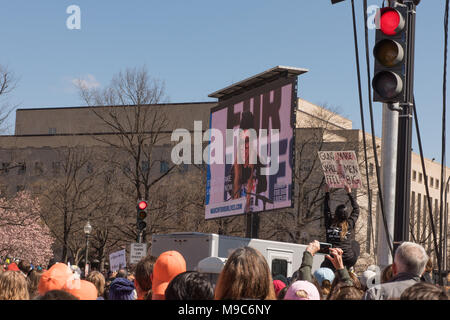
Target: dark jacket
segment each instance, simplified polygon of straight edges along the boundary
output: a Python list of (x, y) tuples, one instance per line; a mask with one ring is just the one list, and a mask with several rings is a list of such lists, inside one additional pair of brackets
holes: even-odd
[(135, 300), (134, 296), (134, 292), (135, 288), (133, 282), (125, 278), (116, 278), (116, 279), (112, 281), (109, 290), (109, 300)]
[[(298, 276), (297, 280), (303, 280), (307, 281), (312, 282), (312, 271), (313, 257), (311, 253), (305, 250), (303, 254), (302, 264), (301, 265), (298, 271)], [(345, 267), (344, 269), (338, 270), (336, 271), (335, 275), (338, 277), (339, 281), (345, 282), (345, 283), (349, 285), (353, 285), (353, 281), (351, 279), (347, 269)]]
[(341, 248), (343, 251), (343, 258), (344, 262), (345, 262), (354, 258), (355, 254), (352, 248), (352, 241), (354, 241), (354, 232), (356, 223), (359, 216), (360, 211), (359, 206), (351, 193), (347, 193), (353, 209), (351, 213), (347, 220), (348, 224), (348, 230), (345, 239), (341, 240), (340, 236), (341, 228), (332, 226), (332, 216), (329, 204), (330, 198), (329, 191), (325, 194), (324, 217), (325, 219), (326, 237), (327, 242), (332, 244), (334, 248), (335, 247)]
[(432, 284), (435, 284), (432, 278), (431, 273), (425, 272), (424, 273), (421, 278), (421, 281)]
[(374, 286), (366, 291), (363, 300), (380, 300), (399, 299), (401, 296), (404, 290), (412, 286), (421, 280), (419, 276), (407, 273), (400, 273), (395, 276), (389, 282), (381, 284)]

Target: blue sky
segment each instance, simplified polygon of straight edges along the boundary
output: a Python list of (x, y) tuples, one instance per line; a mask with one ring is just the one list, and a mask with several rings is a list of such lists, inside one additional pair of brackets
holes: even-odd
[[(10, 100), (19, 104), (20, 108), (77, 106), (83, 104), (72, 84), (74, 78), (84, 78), (93, 86), (106, 86), (114, 74), (127, 67), (146, 65), (152, 76), (164, 81), (171, 102), (211, 101), (207, 94), (277, 65), (293, 66), (310, 69), (308, 73), (299, 77), (299, 96), (316, 104), (324, 104), (339, 109), (342, 114), (352, 120), (354, 128), (361, 128), (354, 50), (350, 0), (332, 6), (329, 0), (277, 0), (266, 1), (168, 0), (164, 1), (140, 0), (129, 1), (83, 0), (0, 1), (0, 64), (8, 66), (21, 79)], [(444, 30), (443, 25), (445, 0), (422, 1), (417, 10), (415, 90), (425, 156), (441, 161), (442, 88)], [(357, 0), (356, 4), (366, 121), (366, 130), (370, 130), (367, 91), (362, 2)], [(66, 8), (71, 5), (78, 5), (81, 9), (81, 30), (68, 30)], [(381, 103), (374, 103), (376, 134), (381, 137)], [(368, 0), (369, 5), (381, 5), (382, 0)], [(418, 153), (417, 140), (414, 133), (413, 147)], [(370, 31), (370, 48), (373, 44), (374, 31)], [(9, 121), (14, 124), (14, 114)]]

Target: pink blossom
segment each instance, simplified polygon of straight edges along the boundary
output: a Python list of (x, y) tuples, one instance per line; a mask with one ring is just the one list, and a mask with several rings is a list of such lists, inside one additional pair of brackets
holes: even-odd
[(9, 255), (15, 258), (29, 262), (38, 265), (46, 265), (53, 256), (53, 252), (51, 248), (54, 241), (49, 229), (43, 222), (40, 216), (40, 207), (37, 199), (33, 198), (29, 192), (19, 192), (15, 197), (8, 200), (4, 198), (0, 198), (0, 256), (4, 256)]

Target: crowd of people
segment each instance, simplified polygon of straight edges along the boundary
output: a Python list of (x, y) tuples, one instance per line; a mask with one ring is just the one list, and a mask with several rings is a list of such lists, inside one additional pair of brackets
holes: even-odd
[(8, 258), (0, 269), (0, 300), (190, 300), (449, 300), (449, 288), (435, 284), (431, 276), (432, 268), (431, 260), (422, 246), (411, 242), (404, 242), (396, 249), (392, 264), (384, 268), (380, 275), (378, 266), (371, 266), (360, 275), (356, 275), (353, 268), (359, 256), (359, 245), (354, 239), (354, 232), (359, 213), (359, 206), (352, 194), (350, 186), (344, 186), (345, 191), (352, 207), (350, 211), (344, 203), (337, 206), (333, 216), (329, 205), (330, 197), (328, 186), (326, 189), (324, 211), (326, 240), (332, 245), (319, 269), (313, 271), (314, 256), (321, 250), (319, 241), (310, 242), (303, 254), (301, 267), (288, 278), (281, 274), (273, 274), (264, 256), (257, 250), (251, 247), (239, 247), (231, 253), (217, 278), (191, 270), (187, 270), (185, 257), (177, 251), (166, 251), (157, 257), (149, 256), (142, 259), (132, 270), (122, 269), (112, 273), (101, 272), (93, 270), (85, 277), (80, 268), (59, 262), (44, 269), (40, 266), (36, 267), (25, 261), (14, 262)]
[(422, 246), (411, 242), (404, 242), (397, 248), (392, 265), (385, 268), (381, 274), (376, 274), (375, 268), (371, 267), (358, 276), (350, 269), (345, 266), (342, 248), (330, 248), (326, 259), (330, 262), (334, 269), (322, 267), (312, 272), (313, 261), (320, 248), (319, 241), (312, 241), (303, 253), (301, 267), (289, 278), (283, 275), (273, 275), (265, 258), (259, 251), (251, 247), (239, 247), (230, 254), (215, 283), (209, 275), (186, 269), (186, 260), (178, 251), (166, 251), (157, 257), (147, 256), (138, 263), (133, 270), (122, 269), (108, 274), (93, 270), (85, 277), (79, 268), (58, 262), (41, 271), (24, 261), (3, 264), (0, 269), (0, 300), (449, 300), (448, 288), (434, 284), (432, 279), (427, 275), (426, 267), (430, 259)]

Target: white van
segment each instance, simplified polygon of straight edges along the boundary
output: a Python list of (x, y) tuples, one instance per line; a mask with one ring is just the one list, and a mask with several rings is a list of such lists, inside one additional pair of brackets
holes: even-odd
[[(266, 259), (273, 275), (280, 274), (288, 278), (300, 267), (304, 251), (307, 245), (257, 239), (236, 237), (207, 233), (187, 232), (182, 233), (162, 234), (156, 234), (152, 236), (151, 255), (158, 257), (164, 251), (175, 250), (181, 253), (186, 260), (187, 270), (199, 270), (199, 262), (209, 257), (216, 257), (221, 259), (213, 259), (218, 274), (231, 253), (237, 248), (247, 246), (252, 247), (262, 253)], [(319, 268), (324, 259), (324, 254), (315, 254), (313, 262), (312, 272)], [(208, 258), (200, 265), (200, 269), (207, 267)]]

